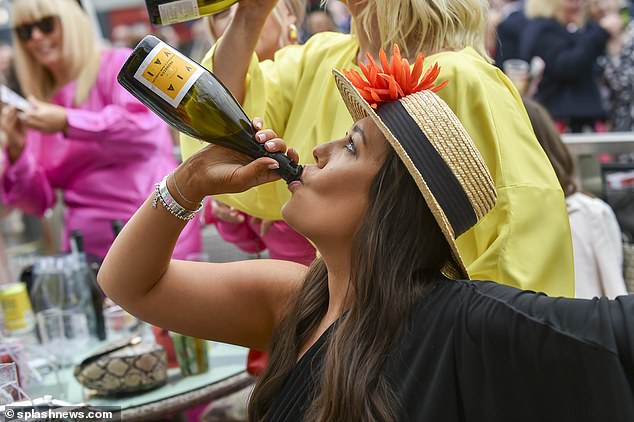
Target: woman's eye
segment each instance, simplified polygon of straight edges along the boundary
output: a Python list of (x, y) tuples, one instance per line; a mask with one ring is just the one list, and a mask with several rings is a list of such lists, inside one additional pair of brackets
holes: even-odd
[(356, 154), (356, 149), (353, 141), (351, 137), (345, 147), (345, 149), (349, 152), (353, 154)]

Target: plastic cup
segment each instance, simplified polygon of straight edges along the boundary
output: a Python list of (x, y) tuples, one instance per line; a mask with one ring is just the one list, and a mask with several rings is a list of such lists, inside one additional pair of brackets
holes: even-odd
[(66, 336), (64, 328), (64, 321), (62, 309), (57, 308), (52, 308), (37, 313), (36, 316), (38, 330), (43, 348), (57, 359), (60, 364), (64, 366), (68, 363), (66, 358), (68, 348)]
[(502, 66), (504, 72), (515, 86), (518, 90), (520, 94), (526, 93), (529, 81), (530, 73), (530, 67), (529, 63), (523, 60), (517, 59), (509, 59), (504, 61)]
[(63, 311), (63, 316), (65, 335), (68, 345), (68, 349), (73, 351), (73, 356), (79, 356), (88, 349), (91, 339), (86, 315), (84, 313), (73, 311)]
[(119, 306), (113, 306), (104, 310), (104, 317), (108, 340), (116, 340), (137, 335), (140, 325), (138, 320)]

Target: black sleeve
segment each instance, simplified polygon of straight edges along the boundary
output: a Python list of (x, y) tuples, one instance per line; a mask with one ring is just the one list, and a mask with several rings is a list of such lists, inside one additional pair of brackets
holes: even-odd
[(466, 306), (465, 312), (469, 317), (468, 332), (485, 336), (490, 341), (497, 341), (537, 352), (558, 347), (557, 342), (565, 343), (570, 353), (576, 349), (589, 348), (617, 356), (627, 377), (634, 385), (634, 295), (622, 296), (610, 301), (606, 298), (584, 299), (552, 298), (542, 294), (521, 290), (491, 282), (470, 282), (468, 286), (476, 291)]

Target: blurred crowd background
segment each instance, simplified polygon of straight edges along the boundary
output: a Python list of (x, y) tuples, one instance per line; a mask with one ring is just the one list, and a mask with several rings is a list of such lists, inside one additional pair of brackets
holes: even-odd
[(631, 23), (632, 4), (627, 0), (563, 0), (559, 2), (547, 0), (492, 0), (492, 10), (489, 27), (489, 50), (497, 65), (505, 71), (517, 85), (521, 93), (528, 97), (532, 97), (545, 106), (556, 121), (560, 132), (581, 132), (632, 131), (634, 127), (634, 103), (632, 97), (632, 85), (634, 74), (633, 49), (634, 27)]

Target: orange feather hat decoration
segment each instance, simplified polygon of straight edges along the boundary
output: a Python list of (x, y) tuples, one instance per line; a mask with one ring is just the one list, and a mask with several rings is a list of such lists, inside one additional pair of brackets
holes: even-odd
[(424, 90), (429, 90), (433, 92), (437, 92), (447, 85), (448, 81), (444, 81), (438, 85), (433, 86), (440, 72), (440, 68), (437, 63), (432, 66), (421, 79), (424, 59), (423, 55), (419, 53), (412, 69), (407, 59), (402, 58), (398, 46), (394, 43), (394, 53), (389, 62), (382, 48), (379, 54), (382, 67), (378, 65), (370, 54), (366, 54), (369, 64), (358, 63), (366, 79), (365, 81), (356, 70), (343, 70), (343, 74), (355, 87), (363, 98), (375, 109), (381, 103), (394, 101), (411, 94)]

